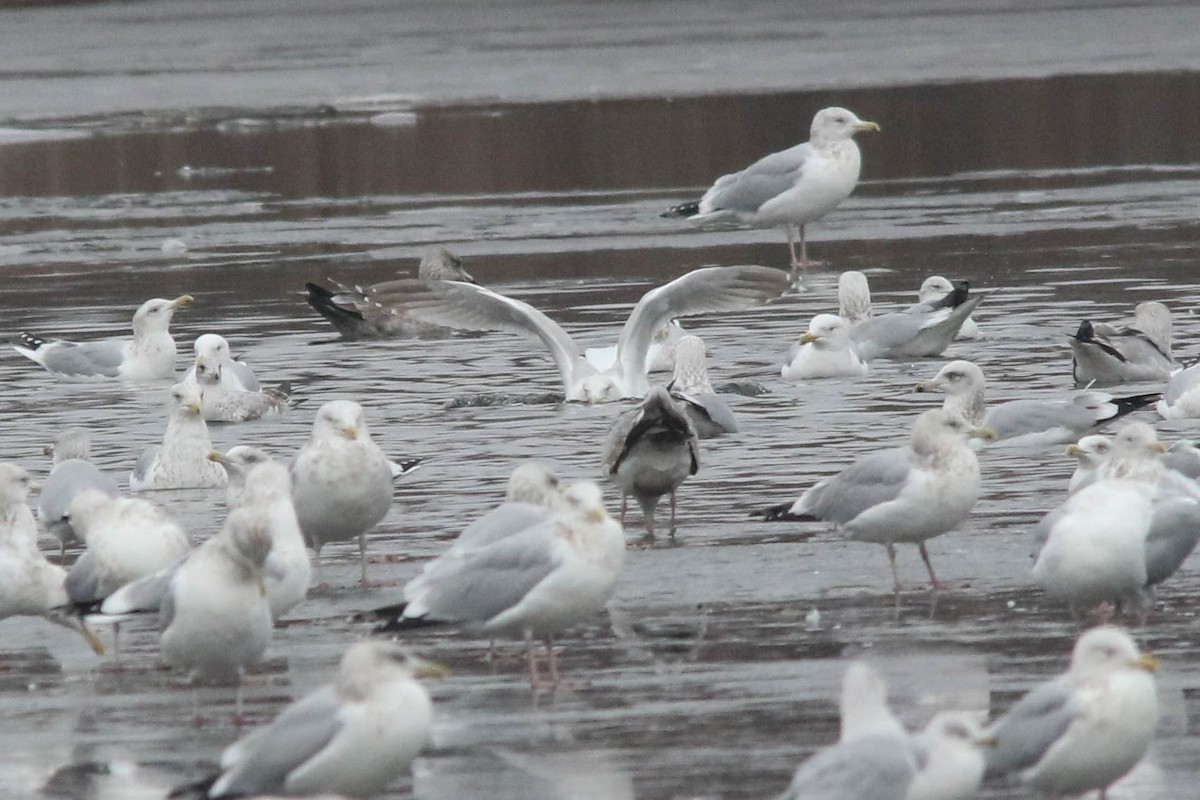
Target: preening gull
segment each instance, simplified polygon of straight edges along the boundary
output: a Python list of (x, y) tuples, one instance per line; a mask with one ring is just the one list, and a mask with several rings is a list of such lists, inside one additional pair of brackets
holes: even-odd
[(739, 431), (736, 418), (726, 402), (715, 393), (708, 377), (704, 340), (692, 335), (684, 335), (676, 344), (673, 378), (669, 386), (671, 396), (678, 402), (682, 403), (700, 439), (711, 438)]
[(1072, 373), (1077, 384), (1103, 386), (1142, 381), (1160, 381), (1167, 378), (1175, 367), (1171, 351), (1172, 319), (1170, 310), (1162, 303), (1148, 300), (1135, 307), (1135, 319), (1133, 327), (1125, 328), (1084, 320), (1075, 334), (1071, 335)]
[(1030, 691), (987, 731), (994, 744), (986, 753), (988, 777), (1014, 774), (1029, 788), (1054, 797), (1074, 796), (1098, 789), (1104, 798), (1107, 788), (1129, 772), (1142, 758), (1154, 736), (1158, 720), (1158, 702), (1153, 672), (1158, 664), (1152, 657), (1140, 653), (1134, 641), (1122, 630), (1104, 625), (1084, 632), (1075, 643), (1068, 671)]
[(301, 530), (315, 553), (318, 572), (320, 567), (320, 552), (326, 542), (358, 539), (362, 584), (367, 585), (366, 534), (386, 516), (392, 505), (393, 489), (390, 462), (369, 434), (362, 407), (358, 403), (347, 400), (336, 400), (324, 404), (316, 413), (310, 438), (297, 454), (292, 464), (293, 498)]
[(64, 583), (67, 574), (61, 567), (49, 563), (37, 548), (37, 527), (27, 502), (30, 485), (29, 475), (23, 468), (11, 462), (0, 462), (0, 619), (15, 616), (40, 616), (51, 622), (79, 633), (98, 655), (104, 652), (103, 644), (85, 625), (71, 604)]
[(568, 401), (609, 402), (629, 397), (642, 397), (649, 389), (645, 359), (655, 331), (674, 318), (714, 312), (745, 310), (781, 296), (788, 286), (787, 275), (780, 270), (758, 266), (703, 267), (647, 292), (635, 305), (619, 336), (617, 361), (609, 370), (599, 371), (583, 357), (569, 334), (544, 314), (527, 304), (473, 284), (439, 281), (400, 281), (374, 286), (370, 298), (384, 307), (437, 323), (465, 329), (506, 331), (544, 343), (551, 351)]
[(1155, 401), (1160, 395), (1149, 394), (1118, 397), (1102, 392), (1086, 391), (1077, 393), (1068, 400), (1055, 401), (1032, 399), (1010, 401), (988, 406), (985, 401), (986, 381), (982, 370), (971, 361), (957, 360), (946, 364), (931, 380), (916, 384), (916, 392), (945, 392), (944, 409), (961, 414), (970, 424), (985, 426), (994, 432), (996, 441), (1006, 440), (1023, 444), (1061, 444), (1071, 442)]
[[(955, 288), (953, 283), (943, 276), (936, 275), (925, 278), (918, 290), (918, 305), (922, 304), (932, 306), (942, 299), (952, 294)], [(977, 339), (981, 337), (980, 329), (972, 317), (968, 316), (963, 322), (955, 338), (960, 339)]]
[(855, 344), (861, 358), (865, 360), (918, 358), (938, 356), (948, 347), (958, 333), (963, 323), (987, 294), (970, 294), (967, 282), (959, 282), (951, 293), (931, 303), (918, 303), (905, 311), (873, 316), (851, 326), (850, 337)]
[[(807, 257), (805, 226), (828, 214), (850, 195), (858, 182), (861, 166), (861, 153), (853, 137), (860, 132), (881, 130), (876, 123), (862, 120), (845, 108), (831, 107), (818, 111), (812, 121), (809, 141), (766, 156), (741, 171), (721, 176), (698, 201), (677, 206), (662, 214), (669, 217), (684, 217), (697, 222), (730, 218), (760, 226), (784, 226), (787, 232), (792, 269), (803, 270), (811, 263)], [(800, 255), (796, 254), (794, 241), (799, 233)]]
[(56, 437), (55, 444), (47, 448), (53, 455), (53, 466), (40, 491), (37, 508), (38, 519), (49, 533), (60, 541), (60, 556), (65, 554), (66, 545), (80, 540), (69, 520), (69, 506), (76, 494), (85, 489), (97, 489), (112, 497), (116, 497), (119, 491), (116, 481), (90, 462), (90, 434), (83, 428), (67, 428)]
[(551, 519), (462, 554), (461, 558), (439, 559), (436, 567), (422, 575), (424, 591), (412, 597), (392, 630), (439, 622), (455, 623), (488, 635), (524, 635), (527, 645), (531, 682), (538, 689), (540, 680), (531, 640), (537, 637), (545, 642), (552, 686), (557, 684), (558, 674), (551, 638), (560, 631), (594, 618), (611, 598), (625, 556), (624, 530), (605, 511), (600, 488), (591, 482), (577, 482), (563, 492), (561, 504)]
[[(374, 287), (352, 286), (334, 282), (335, 289), (329, 289), (314, 283), (306, 283), (307, 299), (310, 305), (333, 325), (346, 340), (372, 339), (444, 338), (452, 333), (451, 329), (417, 320), (402, 314), (391, 313), (367, 299)], [(442, 280), (475, 283), (474, 279), (462, 266), (461, 260), (446, 249), (438, 247), (425, 253), (419, 264), (418, 278), (424, 280)]]
[(271, 724), (256, 731), (226, 749), (221, 758), (219, 774), (195, 786), (176, 790), (172, 797), (187, 790), (205, 789), (207, 798), (245, 797), (272, 794), (308, 796), (325, 793), (363, 798), (376, 795), (406, 771), (430, 739), (433, 706), (428, 694), (417, 678), (445, 676), (445, 667), (416, 657), (391, 642), (359, 642), (350, 646), (341, 660), (337, 679), (286, 707)]
[(840, 316), (829, 314), (817, 314), (810, 322), (808, 329), (790, 349), (787, 358), (781, 369), (781, 377), (790, 381), (840, 377), (860, 377), (868, 374), (869, 368), (866, 362), (859, 356), (856, 345), (851, 341), (849, 324)]
[(142, 304), (133, 315), (133, 339), (110, 339), (79, 343), (57, 339), (48, 340), (26, 332), (20, 334), (21, 346), (14, 346), (15, 350), (58, 376), (77, 377), (105, 377), (136, 381), (146, 381), (173, 377), (175, 365), (176, 345), (168, 330), (174, 311), (194, 300), (190, 295), (183, 295), (173, 300), (151, 299)]
[(194, 384), (180, 383), (172, 387), (169, 395), (167, 424), (161, 445), (147, 448), (143, 451), (129, 477), (129, 488), (133, 491), (221, 487), (226, 485), (226, 471), (206, 458), (212, 449), (207, 426), (202, 416), (202, 399), (199, 387)]
[(975, 454), (965, 441), (968, 436), (990, 437), (990, 431), (971, 428), (961, 416), (941, 409), (930, 409), (917, 416), (908, 446), (883, 450), (861, 457), (843, 471), (816, 484), (797, 499), (756, 513), (769, 520), (820, 520), (838, 524), (852, 539), (885, 545), (893, 575), (895, 599), (899, 603), (900, 583), (896, 567), (894, 544), (904, 542), (917, 544), (935, 590), (939, 587), (924, 541), (949, 531), (966, 519), (981, 491), (980, 470)]
[(259, 381), (248, 364), (233, 357), (227, 340), (216, 334), (203, 334), (195, 340), (193, 345), (194, 357), (193, 364), (185, 375), (183, 382), (200, 382), (198, 378), (206, 374), (215, 375), (218, 384), (225, 389), (232, 391), (255, 392), (261, 388)]
[(674, 536), (676, 528), (676, 490), (691, 475), (695, 475), (699, 467), (699, 447), (697, 434), (688, 414), (662, 386), (655, 386), (637, 407), (622, 412), (613, 423), (606, 440), (603, 457), (604, 474), (620, 488), (622, 496), (621, 521), (623, 525), (629, 495), (633, 495), (641, 508), (648, 538), (655, 534), (655, 509), (662, 495), (670, 494), (670, 535)]

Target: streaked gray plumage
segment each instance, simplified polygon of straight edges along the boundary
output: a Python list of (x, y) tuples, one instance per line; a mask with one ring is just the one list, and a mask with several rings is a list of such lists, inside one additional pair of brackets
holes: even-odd
[(738, 431), (738, 423), (727, 403), (715, 393), (708, 377), (705, 346), (703, 340), (693, 335), (684, 335), (676, 342), (673, 378), (668, 387), (673, 399), (681, 403), (692, 422), (700, 439), (711, 438)]
[(1135, 309), (1135, 325), (1125, 328), (1084, 320), (1075, 334), (1071, 335), (1072, 373), (1077, 384), (1103, 386), (1142, 381), (1160, 381), (1166, 379), (1174, 368), (1172, 353), (1172, 320), (1170, 311), (1162, 302), (1148, 301), (1139, 304)]

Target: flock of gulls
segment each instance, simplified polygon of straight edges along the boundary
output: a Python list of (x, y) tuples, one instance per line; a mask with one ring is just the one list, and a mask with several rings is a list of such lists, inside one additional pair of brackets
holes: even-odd
[[(987, 403), (985, 372), (969, 360), (950, 361), (915, 387), (945, 398), (915, 417), (907, 443), (866, 455), (798, 496), (756, 511), (764, 520), (817, 520), (887, 550), (897, 611), (902, 601), (895, 545), (916, 545), (935, 591), (940, 587), (926, 543), (963, 523), (981, 495), (980, 448), (1063, 446), (1079, 461), (1066, 496), (1037, 526), (1031, 580), (1090, 627), (1079, 637), (1064, 673), (1038, 687), (990, 724), (962, 712), (942, 712), (922, 732), (908, 732), (889, 711), (883, 678), (864, 661), (845, 670), (839, 741), (803, 762), (782, 797), (857, 800), (950, 800), (974, 796), (984, 779), (1016, 780), (1051, 798), (1105, 790), (1140, 761), (1154, 735), (1158, 714), (1152, 660), (1110, 619), (1152, 615), (1156, 588), (1180, 567), (1200, 537), (1200, 452), (1185, 442), (1166, 449), (1147, 422), (1124, 422), (1110, 435), (1100, 431), (1131, 412), (1153, 406), (1163, 418), (1200, 415), (1200, 367), (1182, 367), (1171, 356), (1171, 313), (1159, 302), (1140, 305), (1130, 326), (1084, 321), (1071, 341), (1078, 392), (1060, 399)], [(760, 266), (704, 267), (649, 291), (635, 304), (613, 347), (586, 349), (537, 308), (477, 284), (453, 254), (437, 248), (422, 260), (418, 277), (365, 286), (308, 284), (308, 300), (346, 339), (444, 337), (458, 330), (509, 332), (543, 344), (552, 356), (566, 401), (637, 403), (617, 415), (595, 461), (622, 497), (619, 519), (609, 516), (599, 484), (584, 480), (565, 485), (542, 463), (515, 464), (503, 503), (477, 519), (403, 588), (401, 599), (378, 609), (381, 631), (397, 632), (441, 622), (484, 636), (523, 639), (534, 691), (553, 691), (560, 679), (553, 636), (594, 618), (609, 602), (624, 562), (629, 497), (635, 500), (648, 539), (660, 531), (659, 505), (667, 498), (670, 536), (676, 533), (676, 490), (703, 465), (703, 440), (739, 432), (739, 421), (708, 380), (704, 342), (680, 324), (690, 316), (751, 309), (777, 299), (810, 266), (804, 228), (836, 207), (855, 188), (861, 164), (855, 134), (880, 128), (840, 107), (817, 112), (808, 141), (718, 179), (700, 200), (666, 212), (701, 222), (724, 218), (787, 228), (792, 273)], [(167, 420), (161, 444), (142, 453), (122, 486), (91, 462), (88, 430), (63, 430), (53, 446), (53, 466), (31, 508), (31, 475), (15, 463), (0, 463), (0, 617), (33, 614), (78, 632), (97, 653), (106, 648), (89, 625), (112, 622), (114, 650), (120, 622), (142, 612), (159, 614), (161, 660), (196, 680), (234, 683), (239, 717), (241, 674), (264, 656), (275, 627), (320, 579), (320, 553), (325, 544), (356, 541), (367, 586), (367, 536), (392, 507), (394, 481), (416, 465), (391, 461), (373, 439), (358, 403), (332, 399), (315, 410), (309, 442), (282, 460), (251, 444), (215, 452), (207, 423), (236, 423), (290, 410), (289, 387), (266, 388), (219, 334), (196, 339), (192, 365), (166, 395)], [(445, 669), (382, 637), (350, 645), (335, 678), (226, 750), (215, 773), (175, 794), (213, 798), (266, 794), (371, 796), (403, 774), (428, 741), (433, 705), (419, 680)], [(936, 275), (925, 280), (912, 307), (874, 314), (866, 275), (846, 271), (839, 278), (837, 307), (815, 316), (780, 365), (782, 379), (812, 384), (861, 378), (881, 359), (937, 358), (953, 340), (981, 335), (971, 315), (987, 295)], [(171, 317), (193, 299), (147, 300), (133, 316), (133, 338), (79, 343), (23, 334), (16, 351), (57, 376), (164, 382), (176, 379)], [(220, 532), (196, 545), (150, 491), (211, 488), (226, 508)], [(1098, 387), (1155, 382), (1154, 392), (1114, 395)], [(56, 542), (63, 566), (49, 562), (38, 545), (43, 534)]]

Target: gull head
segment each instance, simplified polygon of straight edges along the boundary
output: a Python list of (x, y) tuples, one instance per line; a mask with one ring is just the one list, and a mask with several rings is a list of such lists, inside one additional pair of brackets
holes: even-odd
[(407, 648), (394, 642), (378, 641), (362, 641), (351, 645), (344, 654), (340, 663), (337, 684), (338, 694), (347, 699), (361, 700), (371, 694), (376, 688), (385, 689), (388, 682), (399, 680), (411, 680), (419, 678), (445, 678), (450, 671), (441, 664), (416, 656)]
[(184, 383), (178, 383), (171, 387), (168, 406), (172, 415), (183, 417), (199, 417), (202, 410), (202, 396), (200, 387), (196, 384)]
[(0, 503), (0, 507), (7, 508), (25, 503), (32, 486), (32, 482), (28, 472), (22, 467), (12, 462), (0, 462)]
[(851, 324), (864, 320), (872, 315), (871, 295), (868, 280), (865, 274), (856, 270), (849, 270), (842, 273), (839, 277), (838, 284), (839, 316)]
[(602, 491), (598, 485), (589, 481), (580, 481), (569, 486), (562, 494), (565, 507), (571, 512), (585, 518), (589, 522), (599, 524), (609, 518), (603, 504)]
[(1157, 439), (1157, 434), (1151, 425), (1141, 422), (1132, 422), (1125, 425), (1112, 440), (1112, 448), (1108, 465), (1104, 468), (1109, 470), (1109, 477), (1126, 478), (1137, 480), (1152, 480), (1157, 478), (1165, 468), (1160, 458), (1166, 451), (1165, 445)]
[(556, 506), (560, 495), (558, 478), (550, 469), (535, 461), (526, 461), (515, 468), (509, 478), (506, 491), (506, 500), (510, 502), (520, 502), (550, 508)]
[(826, 142), (849, 139), (859, 132), (870, 131), (876, 132), (880, 131), (880, 126), (874, 122), (861, 120), (852, 112), (842, 107), (830, 107), (818, 111), (813, 119), (810, 131), (810, 141), (819, 142)]
[(475, 283), (474, 278), (463, 268), (461, 260), (445, 248), (438, 247), (431, 249), (424, 254), (420, 262), (418, 270), (418, 278), (425, 280), (442, 280)]
[(1078, 442), (1067, 446), (1065, 454), (1076, 458), (1081, 465), (1087, 465), (1093, 467), (1097, 466), (1107, 459), (1112, 449), (1113, 444), (1110, 438), (1102, 434), (1093, 434), (1080, 438)]
[(581, 399), (586, 403), (595, 404), (614, 402), (622, 399), (623, 395), (612, 376), (605, 374), (594, 374), (588, 376), (581, 381), (580, 386)]
[(946, 364), (931, 380), (916, 384), (915, 391), (920, 392), (930, 392), (941, 391), (950, 396), (962, 396), (983, 393), (986, 383), (982, 370), (976, 365), (971, 362), (963, 360), (957, 360)]
[(177, 309), (194, 301), (192, 295), (183, 295), (172, 300), (168, 300), (157, 298), (146, 301), (138, 308), (133, 317), (133, 329), (135, 333), (144, 333), (164, 331), (168, 328), (174, 313)]
[(313, 426), (313, 438), (320, 439), (345, 438), (352, 441), (369, 438), (362, 407), (356, 402), (347, 400), (336, 400), (325, 403), (317, 412)]
[(940, 408), (926, 410), (918, 416), (913, 427), (911, 442), (912, 449), (918, 453), (930, 453), (958, 441), (964, 443), (969, 438), (977, 438), (989, 441), (996, 439), (996, 433), (990, 428), (976, 428), (969, 424), (960, 414)]
[(926, 278), (921, 285), (918, 291), (918, 298), (919, 302), (924, 303), (933, 302), (939, 300), (953, 292), (955, 287), (947, 278), (939, 275), (934, 275)]
[(69, 522), (79, 538), (86, 542), (89, 529), (96, 520), (104, 515), (117, 501), (102, 490), (96, 489), (85, 489), (74, 496), (64, 517)]
[(849, 325), (842, 317), (831, 314), (818, 314), (812, 318), (807, 331), (801, 335), (799, 341), (801, 345), (810, 344), (819, 349), (840, 347), (849, 341)]
[(969, 713), (961, 711), (942, 711), (931, 718), (924, 728), (924, 733), (937, 741), (957, 744), (974, 749), (994, 745), (994, 741), (986, 736), (977, 719)]
[(90, 434), (86, 429), (78, 427), (71, 427), (64, 430), (57, 435), (53, 445), (47, 446), (44, 450), (45, 455), (53, 456), (53, 463), (57, 465), (63, 461), (72, 459), (89, 460), (91, 455), (90, 444)]
[(1102, 626), (1089, 630), (1081, 635), (1074, 646), (1070, 664), (1070, 674), (1074, 679), (1081, 680), (1105, 676), (1118, 671), (1129, 670), (1152, 672), (1157, 668), (1158, 662), (1154, 657), (1140, 652), (1132, 638), (1121, 629), (1113, 626)]
[(708, 378), (706, 362), (706, 350), (703, 340), (693, 335), (683, 335), (675, 344), (675, 360), (673, 374), (673, 381), (677, 390), (686, 394), (712, 394), (713, 390)]
[(222, 336), (215, 334), (203, 334), (195, 340), (193, 346), (195, 367), (198, 379), (204, 373), (210, 373), (216, 369), (218, 379), (220, 367), (224, 362), (231, 359), (231, 354), (229, 344)]
[(228, 450), (224, 453), (214, 450), (207, 454), (208, 459), (224, 467), (231, 485), (240, 485), (244, 483), (246, 474), (256, 465), (272, 461), (271, 456), (260, 449), (249, 445), (238, 445)]

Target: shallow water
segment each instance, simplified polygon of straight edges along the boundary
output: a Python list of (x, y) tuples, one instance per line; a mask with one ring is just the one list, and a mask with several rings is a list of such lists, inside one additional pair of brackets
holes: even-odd
[[(993, 292), (976, 315), (987, 338), (947, 350), (985, 366), (993, 399), (1062, 395), (1072, 387), (1066, 336), (1083, 317), (1124, 320), (1141, 299), (1163, 299), (1175, 312), (1179, 355), (1195, 357), (1200, 158), (1194, 73), (1155, 73), (721, 97), (425, 106), (380, 118), (376, 109), (320, 113), (268, 110), (132, 121), (126, 116), (56, 120), (50, 134), (0, 145), (0, 269), (5, 279), (3, 328), (83, 338), (123, 333), (134, 306), (148, 296), (196, 295), (172, 326), (183, 351), (200, 332), (222, 332), (268, 381), (289, 380), (304, 403), (283, 417), (212, 430), (218, 447), (253, 441), (285, 456), (305, 441), (315, 408), (336, 396), (361, 400), (375, 437), (392, 454), (426, 459), (400, 486), (393, 511), (369, 540), (375, 589), (358, 589), (355, 547), (327, 547), (323, 587), (294, 611), (246, 693), (253, 724), (329, 677), (346, 643), (371, 630), (356, 612), (385, 602), (472, 517), (501, 496), (506, 475), (521, 457), (552, 459), (566, 478), (597, 478), (602, 436), (623, 405), (523, 404), (445, 408), (448, 399), (558, 391), (553, 365), (536, 347), (501, 333), (419, 342), (341, 342), (298, 295), (306, 280), (369, 282), (412, 271), (427, 245), (450, 245), (479, 281), (537, 305), (585, 344), (611, 344), (632, 303), (646, 290), (701, 264), (787, 264), (781, 231), (692, 227), (656, 216), (720, 173), (797, 139), (797, 121), (835, 100), (884, 125), (882, 135), (863, 139), (864, 181), (854, 196), (812, 231), (811, 253), (828, 262), (803, 288), (760, 310), (693, 320), (686, 326), (706, 338), (714, 383), (752, 382), (768, 389), (756, 397), (729, 395), (744, 432), (703, 444), (701, 472), (681, 488), (679, 535), (646, 548), (631, 516), (631, 548), (611, 615), (561, 641), (570, 687), (535, 704), (515, 657), (487, 666), (480, 641), (440, 632), (412, 637), (419, 650), (453, 666), (454, 676), (432, 687), (440, 709), (434, 744), (395, 794), (423, 797), (766, 797), (780, 792), (803, 756), (837, 738), (834, 696), (847, 658), (867, 656), (889, 675), (896, 712), (915, 726), (946, 705), (998, 713), (1038, 679), (1062, 669), (1076, 632), (1070, 617), (1028, 585), (1029, 535), (1034, 520), (1061, 500), (1072, 465), (1060, 450), (991, 449), (982, 455), (986, 492), (966, 525), (929, 545), (941, 577), (953, 585), (932, 609), (916, 553), (901, 551), (905, 611), (894, 621), (885, 554), (816, 525), (758, 523), (748, 511), (791, 497), (867, 450), (903, 441), (911, 416), (936, 400), (910, 391), (944, 362), (880, 363), (864, 381), (787, 385), (777, 377), (781, 357), (813, 314), (834, 309), (837, 271), (860, 268), (870, 274), (877, 309), (910, 303), (923, 276), (937, 272)], [(201, 698), (213, 724), (193, 726), (190, 691), (177, 675), (158, 669), (153, 621), (123, 625), (121, 667), (92, 657), (71, 635), (29, 619), (0, 621), (0, 689), (8, 722), (0, 726), (0, 788), (6, 796), (153, 798), (203, 772), (234, 737), (231, 691), (206, 689)], [(11, 352), (1, 359), (3, 456), (44, 472), (42, 448), (65, 424), (91, 427), (98, 463), (124, 477), (137, 451), (161, 436), (164, 388), (57, 381)], [(1195, 559), (1165, 586), (1160, 607), (1136, 637), (1162, 659), (1163, 722), (1150, 756), (1112, 797), (1188, 797), (1200, 756)], [(199, 537), (220, 526), (219, 496), (201, 491), (156, 494)], [(1158, 425), (1164, 439), (1194, 435), (1187, 421)], [(1021, 792), (993, 786), (984, 797), (1020, 797)]]

